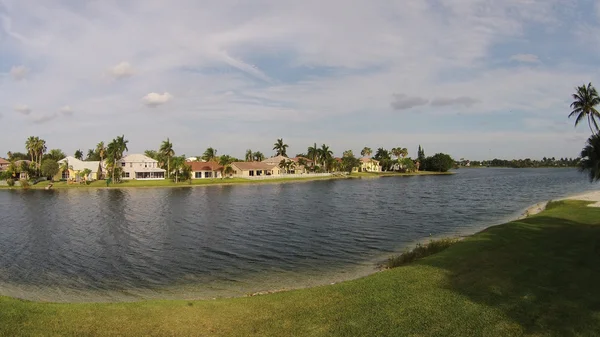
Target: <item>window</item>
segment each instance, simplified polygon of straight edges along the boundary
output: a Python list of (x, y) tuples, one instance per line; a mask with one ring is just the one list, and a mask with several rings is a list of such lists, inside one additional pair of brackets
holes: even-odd
[(207, 178), (212, 178), (212, 172), (205, 172), (204, 177)]
[(195, 178), (197, 179), (201, 179), (202, 177), (202, 172), (195, 172)]
[(69, 179), (70, 175), (69, 176), (69, 172), (70, 171), (66, 170), (62, 172), (62, 179), (67, 180)]
[(121, 164), (122, 167), (125, 167), (126, 165), (125, 161), (124, 163), (123, 161)]
[(249, 171), (249, 176), (254, 176), (254, 171), (252, 170)]
[(122, 175), (123, 178), (130, 178), (130, 172), (123, 172)]

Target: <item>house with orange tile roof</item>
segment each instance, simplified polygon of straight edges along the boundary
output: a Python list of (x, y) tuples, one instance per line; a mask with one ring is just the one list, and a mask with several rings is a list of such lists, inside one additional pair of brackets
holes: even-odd
[(212, 162), (189, 162), (185, 164), (191, 166), (192, 170), (192, 179), (202, 179), (221, 178), (222, 174), (223, 166), (211, 161)]

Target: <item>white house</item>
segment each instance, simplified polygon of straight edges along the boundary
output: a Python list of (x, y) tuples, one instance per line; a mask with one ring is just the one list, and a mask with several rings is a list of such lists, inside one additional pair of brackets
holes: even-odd
[(142, 154), (129, 154), (122, 158), (121, 160), (117, 161), (117, 165), (121, 167), (122, 171), (122, 179), (127, 180), (135, 179), (138, 180), (159, 180), (164, 179), (166, 170), (160, 168), (157, 160), (155, 160)]

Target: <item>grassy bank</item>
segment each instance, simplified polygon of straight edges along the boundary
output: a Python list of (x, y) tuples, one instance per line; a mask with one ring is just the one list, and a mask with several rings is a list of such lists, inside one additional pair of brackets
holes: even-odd
[(205, 335), (228, 336), (429, 336), (438, 335), (469, 336), (492, 336), (597, 335), (600, 330), (600, 209), (587, 207), (584, 201), (563, 201), (550, 204), (547, 210), (529, 218), (493, 227), (454, 244), (440, 253), (418, 260), (414, 263), (385, 271), (360, 279), (334, 285), (253, 297), (207, 301), (155, 301), (107, 304), (64, 304), (36, 303), (0, 297), (0, 335), (126, 335), (139, 336), (156, 335), (201, 336)]
[[(171, 180), (126, 180), (116, 184), (111, 184), (108, 188), (124, 188), (147, 187), (181, 187), (217, 185), (263, 184), (274, 183), (301, 182), (338, 179), (357, 178), (391, 176), (409, 176), (432, 175), (443, 175), (452, 173), (424, 172), (417, 172), (413, 173), (353, 173), (347, 176), (342, 176), (338, 175), (322, 177), (323, 176), (311, 177), (283, 178), (278, 178), (262, 180), (252, 180), (240, 178), (212, 179), (193, 179), (190, 185), (189, 181), (176, 183)], [(107, 188), (106, 182), (102, 180), (92, 182), (87, 185), (83, 184), (69, 184), (65, 181), (53, 182), (53, 189), (78, 188)], [(30, 189), (43, 189), (51, 183), (48, 181), (29, 186)], [(20, 186), (11, 187), (5, 186), (0, 186), (0, 189), (21, 189)]]

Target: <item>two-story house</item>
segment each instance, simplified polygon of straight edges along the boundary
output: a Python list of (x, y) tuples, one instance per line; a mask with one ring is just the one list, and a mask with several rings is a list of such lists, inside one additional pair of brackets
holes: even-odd
[(122, 180), (129, 180), (134, 179), (139, 180), (158, 180), (165, 179), (166, 170), (159, 167), (158, 161), (146, 156), (142, 154), (128, 154), (116, 163), (122, 170)]

